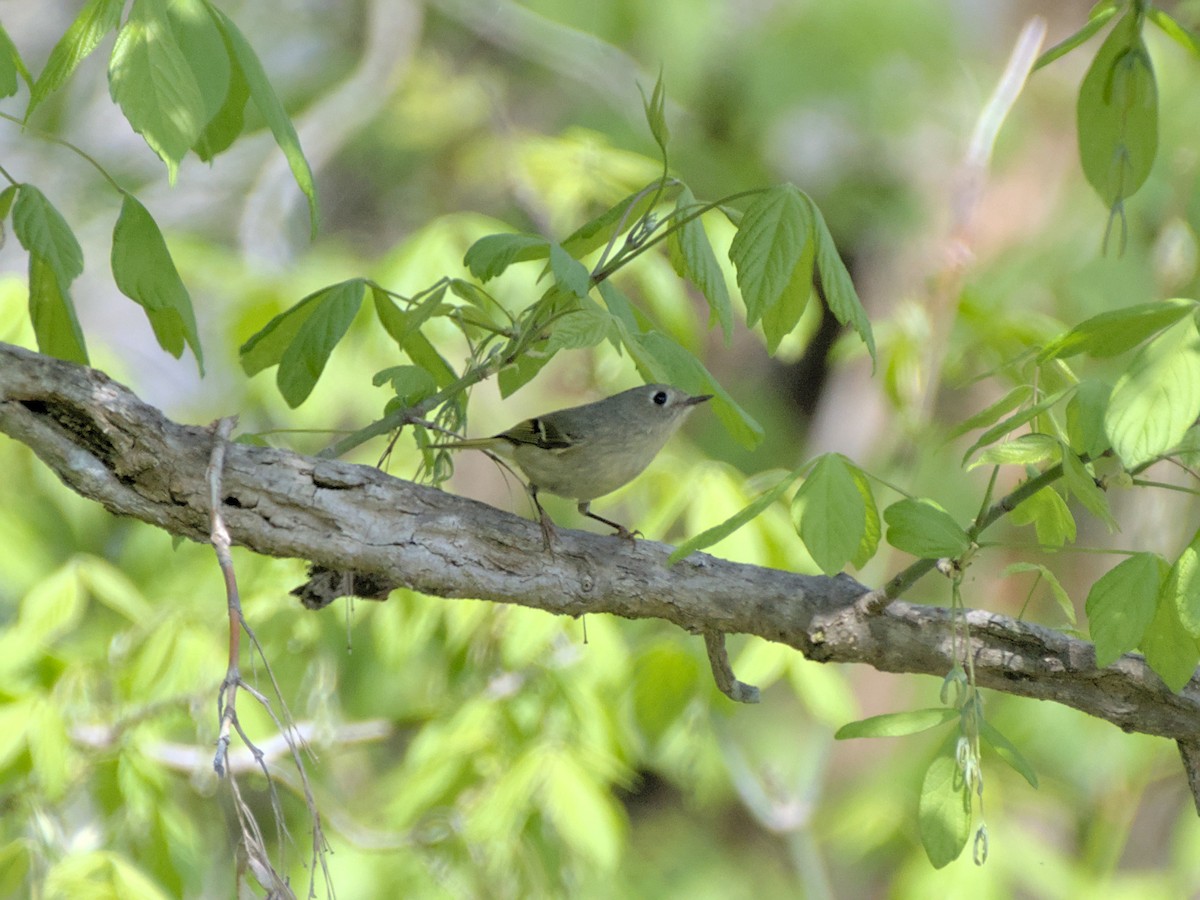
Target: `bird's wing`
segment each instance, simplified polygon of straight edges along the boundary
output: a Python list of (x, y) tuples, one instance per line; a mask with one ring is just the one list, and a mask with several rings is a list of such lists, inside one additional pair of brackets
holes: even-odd
[(515, 444), (533, 445), (548, 450), (565, 450), (577, 443), (575, 438), (553, 422), (542, 418), (536, 417), (523, 421), (499, 436)]

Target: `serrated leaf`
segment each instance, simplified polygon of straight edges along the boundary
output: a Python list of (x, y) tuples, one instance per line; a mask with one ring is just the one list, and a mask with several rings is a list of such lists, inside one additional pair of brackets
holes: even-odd
[(993, 726), (985, 720), (979, 719), (979, 736), (989, 744), (999, 757), (1024, 778), (1036, 790), (1039, 785), (1037, 775), (1031, 764), (1008, 739)]
[(1105, 417), (1105, 432), (1113, 447), (1127, 468), (1133, 468), (1166, 452), (1176, 445), (1200, 414), (1200, 339), (1194, 321), (1190, 319), (1176, 324), (1141, 349), (1113, 388)]
[(823, 216), (816, 204), (805, 194), (804, 199), (810, 208), (813, 224), (813, 233), (816, 245), (816, 269), (826, 304), (839, 323), (852, 327), (866, 346), (874, 365), (876, 358), (876, 349), (870, 323), (852, 280), (842, 260)]
[(1155, 613), (1139, 643), (1139, 647), (1150, 666), (1171, 690), (1178, 692), (1191, 680), (1200, 661), (1200, 649), (1195, 638), (1186, 630), (1178, 615), (1178, 606), (1170, 596), (1162, 596), (1158, 602)]
[(1052, 571), (1042, 564), (1018, 562), (1007, 565), (1000, 575), (1007, 577), (1013, 574), (1032, 572), (1038, 573), (1040, 580), (1044, 580), (1049, 588), (1054, 599), (1067, 620), (1072, 625), (1076, 624), (1076, 615), (1074, 605), (1066, 591)]
[(1069, 542), (1073, 542), (1078, 534), (1076, 524), (1064, 499), (1050, 486), (1038, 491), (1018, 505), (1008, 516), (1013, 525), (1034, 525), (1039, 543), (1048, 548), (1060, 547)]
[(881, 519), (869, 480), (864, 472), (856, 466), (851, 466), (851, 475), (862, 498), (865, 516), (862, 541), (850, 562), (858, 569), (863, 568), (875, 554), (882, 536)]
[(556, 282), (565, 292), (582, 299), (588, 296), (591, 286), (590, 276), (586, 267), (576, 259), (569, 254), (558, 243), (550, 243), (550, 266)]
[(1071, 386), (1043, 398), (1040, 402), (1014, 413), (985, 431), (963, 455), (963, 465), (979, 449), (992, 443), (1001, 437), (1022, 426), (1049, 409), (1073, 393), (1076, 387)]
[(1165, 588), (1167, 601), (1175, 604), (1180, 622), (1193, 638), (1200, 637), (1200, 532), (1197, 532), (1188, 546), (1184, 549), (1171, 569)]
[(922, 732), (959, 719), (961, 714), (957, 709), (944, 706), (877, 715), (841, 726), (833, 736), (836, 740), (906, 736)]
[[(810, 205), (793, 185), (782, 185), (763, 192), (748, 207), (730, 247), (729, 255), (736, 268), (737, 278), (747, 309), (747, 325), (753, 326), (790, 292), (802, 294), (800, 302), (806, 302), (811, 290), (812, 245), (815, 239)], [(797, 270), (808, 259), (808, 281), (797, 275)]]
[(129, 15), (118, 33), (109, 67), (110, 93), (132, 127), (164, 162), (172, 184), (178, 170), (178, 165), (199, 136), (208, 119), (201, 90), (167, 18), (165, 0), (134, 0)]
[(866, 527), (866, 513), (864, 500), (847, 464), (839, 454), (831, 453), (821, 457), (793, 498), (791, 508), (793, 523), (809, 554), (827, 576), (842, 571), (846, 564), (860, 549)]
[(1096, 665), (1101, 668), (1109, 665), (1122, 655), (1138, 646), (1155, 615), (1161, 588), (1168, 574), (1168, 567), (1163, 559), (1154, 553), (1138, 553), (1121, 562), (1095, 582), (1089, 592), (1085, 605), (1089, 626), (1089, 632), (1096, 649)]
[(30, 102), (25, 115), (27, 120), (34, 109), (52, 93), (60, 88), (83, 60), (90, 55), (108, 33), (118, 27), (125, 0), (90, 0), (84, 6), (52, 50), (43, 69), (32, 88)]
[(1118, 4), (1114, 1), (1096, 6), (1105, 8), (1099, 11), (1094, 8), (1087, 24), (1070, 36), (1047, 50), (1040, 56), (1034, 64), (1032, 71), (1037, 70), (1057, 59), (1084, 43), (1099, 31), (1115, 14), (1118, 10)]
[(1075, 394), (1069, 401), (1066, 408), (1066, 429), (1071, 449), (1076, 453), (1096, 459), (1110, 448), (1110, 444), (1104, 430), (1104, 418), (1112, 388), (1108, 383), (1091, 379), (1080, 383)]
[(1038, 355), (1039, 364), (1051, 359), (1061, 359), (1084, 353), (1096, 358), (1107, 358), (1127, 351), (1196, 310), (1198, 302), (1188, 299), (1168, 299), (1114, 310), (1091, 317), (1049, 343)]
[(1025, 403), (1032, 397), (1033, 389), (1030, 385), (1020, 385), (1013, 388), (1002, 398), (965, 420), (950, 431), (949, 438), (953, 439), (978, 428), (985, 428), (997, 422), (1002, 416)]
[(464, 264), (472, 274), (481, 281), (486, 282), (500, 275), (513, 263), (535, 259), (548, 258), (550, 246), (546, 239), (533, 234), (495, 234), (485, 236), (474, 242), (464, 255)]
[(669, 565), (685, 558), (693, 552), (715, 544), (722, 540), (762, 513), (781, 498), (799, 476), (799, 470), (784, 477), (770, 489), (762, 493), (736, 514), (725, 521), (678, 545), (668, 558)]
[(884, 521), (888, 524), (887, 541), (893, 547), (923, 558), (960, 557), (969, 547), (971, 542), (969, 537), (948, 512), (929, 499), (904, 499), (886, 508), (884, 512)]
[(612, 316), (592, 300), (588, 299), (580, 303), (578, 308), (561, 316), (552, 324), (546, 352), (554, 352), (560, 349), (581, 349), (595, 346), (612, 335), (614, 328)]
[(1068, 449), (1063, 453), (1064, 480), (1071, 494), (1077, 498), (1092, 515), (1104, 522), (1111, 533), (1119, 528), (1110, 510), (1105, 492), (1097, 485), (1094, 477), (1079, 458)]
[(1110, 209), (1117, 210), (1123, 201), (1137, 191), (1149, 175), (1157, 150), (1158, 99), (1152, 63), (1140, 33), (1140, 15), (1132, 9), (1118, 22), (1099, 50), (1082, 83), (1077, 104), (1077, 124), (1080, 159), (1086, 178)]
[(364, 295), (365, 284), (362, 279), (352, 279), (318, 291), (318, 298), (280, 358), (276, 378), (277, 385), (286, 402), (293, 408), (299, 406), (311, 392), (335, 346), (345, 334), (359, 309)]
[(204, 0), (205, 6), (224, 37), (243, 75), (249, 90), (250, 98), (263, 116), (286, 160), (297, 184), (308, 200), (311, 235), (315, 236), (318, 225), (318, 213), (316, 193), (312, 172), (300, 146), (298, 137), (282, 103), (278, 99), (254, 50), (232, 20), (208, 0)]
[(969, 837), (971, 818), (971, 797), (954, 756), (948, 753), (941, 753), (933, 759), (923, 778), (918, 811), (918, 824), (922, 845), (932, 865), (936, 868), (942, 868), (959, 857)]
[(1020, 436), (1010, 441), (987, 448), (973, 461), (967, 467), (968, 471), (982, 465), (1021, 465), (1034, 464), (1050, 459), (1057, 459), (1061, 452), (1060, 443), (1050, 435), (1033, 433)]
[(182, 353), (185, 340), (195, 356), (199, 370), (203, 376), (203, 357), (190, 296), (177, 271), (164, 239), (154, 219), (141, 203), (130, 194), (125, 194), (113, 234), (111, 265), (114, 279), (121, 292), (144, 308), (160, 346), (178, 358)]
[[(671, 233), (668, 245), (670, 259), (677, 274), (691, 281), (704, 297), (709, 305), (711, 315), (710, 322), (714, 319), (719, 323), (728, 344), (732, 330), (732, 306), (724, 274), (714, 252), (700, 217), (694, 217)], [(696, 200), (690, 189), (684, 187), (676, 203), (676, 217), (686, 217), (696, 205)]]
[(32, 78), (15, 45), (4, 28), (0, 24), (0, 97), (6, 97), (14, 95), (18, 89), (18, 78), (22, 79), (32, 87)]
[(595, 250), (607, 244), (619, 230), (623, 232), (630, 230), (652, 210), (656, 203), (671, 196), (676, 187), (669, 183), (658, 190), (652, 189), (660, 185), (652, 185), (627, 196), (611, 207), (587, 222), (561, 242), (564, 249), (575, 258), (582, 259)]
[(83, 253), (69, 225), (61, 214), (37, 188), (29, 184), (20, 184), (18, 190), (12, 213), (13, 230), (23, 247), (32, 254), (39, 255), (59, 280), (64, 291), (83, 270)]

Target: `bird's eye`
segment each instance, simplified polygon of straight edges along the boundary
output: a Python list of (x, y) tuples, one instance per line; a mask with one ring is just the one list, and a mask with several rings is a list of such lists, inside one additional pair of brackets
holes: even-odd
[(668, 395), (665, 391), (658, 391), (653, 395), (652, 400), (657, 406), (663, 406), (667, 403)]

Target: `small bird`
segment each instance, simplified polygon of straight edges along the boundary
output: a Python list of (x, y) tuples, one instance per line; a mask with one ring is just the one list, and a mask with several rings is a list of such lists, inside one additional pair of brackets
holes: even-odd
[(671, 386), (650, 383), (592, 403), (551, 412), (524, 421), (492, 437), (443, 442), (429, 445), (434, 449), (478, 449), (492, 451), (511, 458), (528, 479), (530, 496), (537, 510), (546, 545), (550, 546), (553, 524), (537, 499), (539, 490), (577, 501), (579, 513), (614, 528), (619, 536), (632, 539), (637, 533), (590, 511), (590, 502), (623, 486), (643, 472), (694, 407), (711, 399), (712, 395), (692, 395)]

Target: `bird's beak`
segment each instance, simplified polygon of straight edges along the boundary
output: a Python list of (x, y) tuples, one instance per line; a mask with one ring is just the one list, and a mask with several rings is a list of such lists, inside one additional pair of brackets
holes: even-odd
[(684, 405), (689, 406), (697, 405), (705, 402), (713, 398), (713, 395), (709, 394), (705, 395), (690, 396), (684, 401)]

